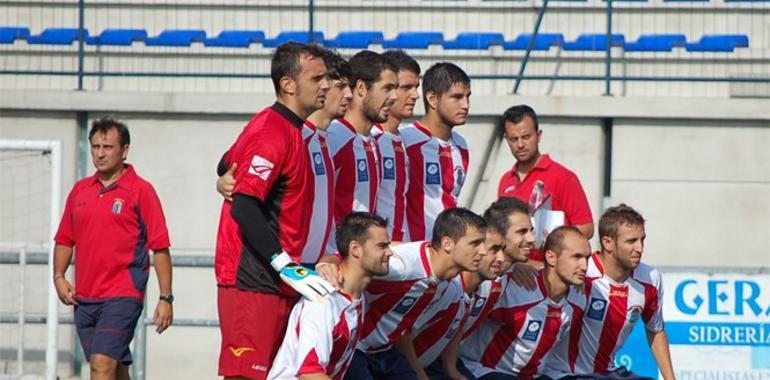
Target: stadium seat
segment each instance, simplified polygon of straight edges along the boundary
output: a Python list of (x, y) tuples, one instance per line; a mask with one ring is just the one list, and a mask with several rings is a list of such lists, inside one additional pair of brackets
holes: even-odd
[[(303, 43), (310, 43), (310, 35), (308, 31), (288, 31), (279, 33), (275, 38), (271, 39), (267, 39), (263, 41), (263, 46), (268, 47), (275, 47), (281, 44), (286, 42), (293, 41)], [(313, 34), (313, 42), (322, 43), (324, 40), (324, 33), (316, 30)]]
[[(549, 50), (551, 46), (561, 46), (564, 42), (564, 36), (559, 33), (545, 33), (536, 35), (533, 50), (545, 51)], [(520, 34), (515, 40), (504, 42), (502, 46), (506, 50), (526, 50), (532, 38), (532, 34)]]
[(206, 37), (206, 31), (198, 29), (190, 30), (167, 30), (162, 31), (157, 37), (152, 37), (146, 38), (145, 44), (148, 46), (167, 46), (186, 47), (190, 47), (193, 42), (202, 42)]
[(624, 49), (628, 52), (671, 52), (675, 46), (685, 46), (686, 42), (686, 37), (682, 34), (663, 34), (659, 35), (642, 35), (634, 42), (625, 42)]
[(488, 49), (493, 45), (501, 45), (504, 41), (504, 37), (502, 33), (480, 33), (471, 32), (467, 33), (462, 33), (458, 34), (455, 40), (446, 41), (441, 45), (446, 49), (463, 49), (484, 50)]
[(393, 48), (416, 49), (428, 49), (429, 45), (434, 44), (439, 45), (443, 43), (444, 39), (443, 34), (439, 32), (401, 32), (392, 40), (387, 40), (383, 41), (382, 46), (387, 49)]
[(689, 52), (733, 52), (735, 47), (748, 47), (749, 43), (748, 36), (744, 35), (704, 35), (697, 43), (686, 43), (686, 50)]
[(265, 40), (265, 35), (263, 31), (259, 30), (226, 30), (219, 33), (219, 35), (215, 38), (208, 38), (203, 41), (205, 46), (210, 47), (233, 47), (248, 48), (253, 43), (259, 43)]
[(0, 27), (0, 44), (13, 44), (16, 39), (20, 39), (19, 40), (28, 38), (30, 36), (30, 32), (28, 28), (18, 27)]
[[(80, 33), (80, 29), (76, 28), (50, 28), (44, 30), (40, 35), (27, 37), (27, 42), (30, 44), (38, 44), (61, 45), (69, 45), (78, 40)], [(88, 29), (83, 29), (83, 37), (88, 38)]]
[[(606, 34), (582, 34), (573, 42), (565, 42), (563, 45), (564, 50), (571, 51), (603, 51), (607, 49), (607, 38)], [(611, 46), (624, 46), (624, 34), (611, 34)]]
[(145, 41), (147, 38), (147, 32), (143, 29), (105, 29), (99, 36), (89, 37), (86, 40), (88, 44), (93, 45), (129, 46), (135, 41)]
[(382, 32), (372, 31), (350, 31), (348, 32), (341, 32), (333, 39), (324, 41), (326, 46), (332, 48), (347, 48), (364, 49), (368, 48), (370, 44), (381, 44), (383, 40), (383, 36)]

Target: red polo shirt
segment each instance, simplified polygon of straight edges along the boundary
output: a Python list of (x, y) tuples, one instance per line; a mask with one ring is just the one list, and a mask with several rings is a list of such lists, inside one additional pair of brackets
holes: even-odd
[(119, 297), (143, 299), (149, 272), (149, 250), (155, 251), (168, 248), (170, 244), (165, 219), (158, 196), (151, 184), (137, 175), (132, 165), (127, 164), (124, 172), (118, 180), (105, 188), (99, 180), (98, 173), (77, 182), (69, 194), (57, 234), (54, 239), (57, 244), (75, 248), (75, 297), (82, 300), (100, 300)]

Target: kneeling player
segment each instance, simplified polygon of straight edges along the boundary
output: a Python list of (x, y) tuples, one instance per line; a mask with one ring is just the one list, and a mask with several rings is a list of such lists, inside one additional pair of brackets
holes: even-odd
[(382, 218), (369, 213), (355, 212), (345, 218), (336, 235), (338, 247), (343, 258), (339, 268), (342, 279), (341, 290), (330, 294), (327, 299), (315, 302), (303, 297), (293, 308), (283, 342), (267, 379), (341, 379), (347, 369), (357, 342), (364, 314), (363, 310), (362, 293), (371, 280), (372, 276), (388, 274), (389, 268), (389, 259), (392, 254), (386, 228), (388, 223)]

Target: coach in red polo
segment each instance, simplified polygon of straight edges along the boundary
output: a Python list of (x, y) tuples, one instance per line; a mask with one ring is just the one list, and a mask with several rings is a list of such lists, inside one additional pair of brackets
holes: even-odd
[[(505, 138), (517, 163), (501, 177), (498, 189), (498, 197), (515, 197), (525, 202), (529, 201), (531, 194), (536, 183), (543, 182), (545, 194), (551, 195), (553, 211), (563, 211), (565, 215), (565, 224), (575, 226), (589, 239), (593, 236), (594, 226), (591, 212), (587, 198), (578, 178), (573, 172), (551, 159), (549, 155), (540, 153), (539, 144), (542, 132), (539, 128), (537, 116), (534, 110), (526, 105), (518, 105), (508, 108), (503, 115), (505, 131)], [(542, 252), (533, 252), (532, 259), (543, 261)]]
[[(70, 192), (55, 240), (54, 267), (53, 280), (62, 303), (75, 307), (75, 324), (85, 355), (91, 366), (91, 379), (128, 379), (128, 367), (132, 361), (129, 345), (142, 310), (145, 291), (149, 273), (149, 249), (155, 253), (155, 266), (161, 295), (155, 310), (154, 318), (159, 334), (172, 324), (173, 317), (171, 285), (172, 271), (169, 249), (170, 244), (165, 220), (157, 194), (151, 184), (137, 175), (132, 165), (125, 163), (129, 149), (130, 135), (126, 125), (113, 119), (105, 118), (93, 122), (89, 135), (92, 159), (97, 171), (94, 175), (78, 181)], [(64, 276), (71, 260), (74, 249), (76, 271), (74, 287)]]

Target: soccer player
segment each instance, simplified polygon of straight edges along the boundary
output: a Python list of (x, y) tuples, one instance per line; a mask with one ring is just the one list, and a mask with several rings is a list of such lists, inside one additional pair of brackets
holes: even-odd
[(297, 299), (297, 292), (310, 298), (322, 298), (334, 289), (314, 272), (298, 265), (308, 235), (312, 197), (307, 185), (313, 181), (306, 146), (302, 138), (303, 119), (324, 105), (325, 95), (329, 88), (322, 50), (315, 46), (290, 42), (277, 47), (271, 61), (271, 74), (278, 101), (253, 117), (223, 158), (224, 162), (237, 164), (232, 202), (225, 201), (222, 207), (215, 256), (215, 267), (218, 289), (218, 310), (222, 337), (219, 370), (220, 376), (265, 379), (283, 336), (290, 311)]
[(404, 244), (393, 247), (394, 255), (390, 261), (390, 272), (385, 276), (376, 276), (366, 291), (367, 311), (359, 345), (345, 378), (351, 380), (390, 379), (416, 379), (415, 373), (402, 354), (403, 350), (413, 349), (410, 337), (413, 325), (431, 303), (443, 296), (451, 281), (462, 270), (475, 271), (485, 253), (484, 243), (486, 224), (483, 218), (466, 209), (454, 208), (440, 213), (435, 223), (432, 240)]
[(424, 117), (410, 125), (400, 129), (409, 160), (409, 184), (407, 192), (407, 217), (408, 241), (430, 240), (433, 222), (442, 210), (455, 207), (467, 174), (469, 155), (466, 140), (452, 129), (456, 126), (465, 124), (468, 115), (471, 90), (469, 77), (460, 67), (448, 62), (441, 62), (429, 67), (423, 78), (423, 100), (426, 113)]
[(557, 340), (566, 340), (574, 308), (567, 298), (572, 286), (582, 286), (585, 278), (588, 258), (591, 254), (589, 242), (580, 231), (570, 226), (563, 226), (553, 230), (546, 239), (545, 250), (545, 266), (537, 275), (538, 289), (526, 290), (510, 280), (486, 319), (470, 337), (463, 342), (461, 354), (466, 365), (476, 378), (484, 380), (513, 380), (519, 378), (530, 378), (542, 373), (548, 356)]
[(348, 214), (353, 211), (362, 211), (376, 213), (377, 197), (381, 176), (380, 157), (376, 143), (371, 135), (371, 130), (374, 124), (386, 121), (396, 98), (397, 81), (396, 68), (380, 54), (370, 51), (362, 51), (350, 58), (349, 62), (353, 72), (351, 85), (353, 94), (353, 98), (344, 118), (333, 121), (328, 129), (329, 147), (335, 169), (335, 218), (338, 223)]
[(584, 289), (584, 295), (576, 298), (581, 312), (577, 313), (572, 325), (569, 341), (560, 342), (547, 366), (546, 374), (554, 379), (570, 375), (581, 378), (620, 379), (639, 378), (626, 368), (615, 364), (615, 353), (624, 343), (637, 321), (641, 318), (644, 324), (651, 349), (664, 380), (674, 380), (674, 375), (662, 313), (663, 290), (660, 273), (654, 268), (641, 262), (646, 235), (644, 218), (634, 209), (624, 204), (606, 209), (599, 221), (599, 230), (601, 249), (590, 258)]
[[(150, 261), (148, 250), (153, 250), (160, 293), (154, 316), (157, 333), (163, 332), (173, 321), (172, 269), (169, 251), (170, 242), (164, 216), (159, 199), (152, 185), (137, 175), (132, 165), (125, 163), (130, 145), (130, 134), (126, 125), (109, 117), (93, 121), (89, 136), (92, 158), (97, 173), (77, 182), (69, 194), (55, 240), (53, 281), (60, 300), (66, 305), (74, 305), (75, 326), (86, 358), (90, 364), (91, 379), (127, 379), (132, 358), (129, 346), (142, 311)], [(75, 287), (64, 277), (73, 255), (73, 247), (75, 252)]]
[(405, 236), (406, 220), (406, 192), (408, 185), (408, 159), (403, 141), (398, 130), (401, 121), (412, 116), (416, 102), (419, 98), (418, 92), (420, 68), (419, 64), (402, 50), (388, 50), (381, 54), (396, 66), (398, 83), (397, 93), (397, 99), (393, 105), (387, 121), (380, 124), (376, 124), (372, 131), (382, 156), (382, 178), (378, 194), (377, 213), (390, 221), (389, 230), (394, 241), (403, 241)]
[(293, 307), (284, 339), (269, 375), (268, 379), (342, 379), (350, 362), (359, 336), (364, 314), (362, 293), (374, 275), (386, 275), (389, 270), (389, 259), (392, 255), (387, 230), (387, 220), (369, 213), (355, 212), (345, 218), (336, 235), (340, 254), (344, 258), (340, 267), (340, 272), (343, 279), (341, 290), (331, 294), (325, 302), (316, 302), (303, 298)]

